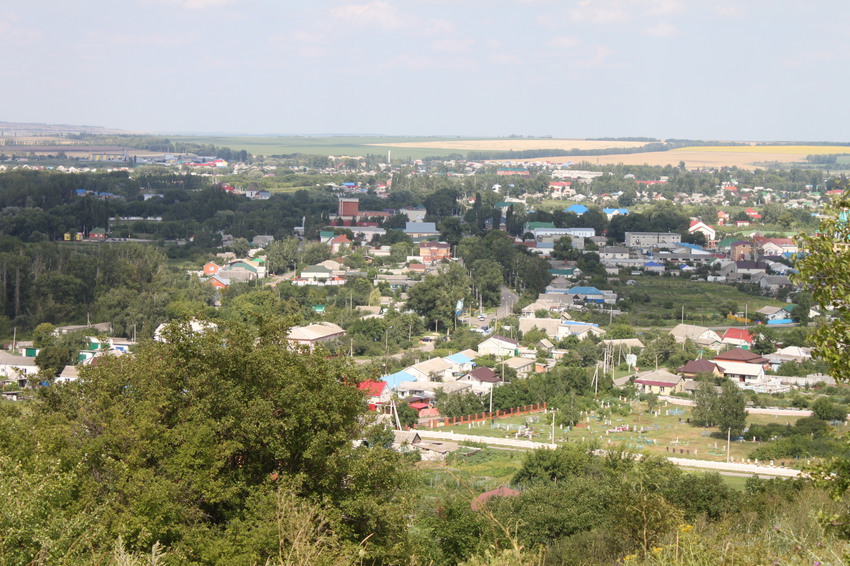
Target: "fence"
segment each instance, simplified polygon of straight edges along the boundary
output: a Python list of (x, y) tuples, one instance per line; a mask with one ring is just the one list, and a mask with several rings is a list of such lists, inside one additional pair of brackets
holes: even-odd
[(547, 404), (545, 403), (529, 405), (503, 410), (493, 412), (492, 414), (488, 411), (453, 418), (449, 417), (438, 419), (431, 419), (424, 423), (420, 423), (419, 428), (432, 428), (462, 424), (481, 422), (496, 418), (519, 416), (547, 411)]

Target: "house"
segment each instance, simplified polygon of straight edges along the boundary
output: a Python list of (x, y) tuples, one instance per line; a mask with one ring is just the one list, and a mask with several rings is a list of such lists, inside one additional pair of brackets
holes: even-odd
[(697, 220), (692, 220), (687, 231), (691, 234), (698, 233), (702, 233), (705, 237), (706, 241), (709, 242), (715, 240), (716, 232), (714, 228), (707, 224), (701, 221)]
[(606, 331), (597, 325), (592, 323), (571, 321), (564, 321), (558, 328), (557, 340), (561, 340), (570, 336), (574, 336), (581, 340), (595, 336), (602, 336)]
[(456, 381), (450, 382), (422, 381), (406, 381), (400, 383), (396, 389), (401, 398), (412, 396), (424, 398), (433, 399), (438, 391), (443, 391), (448, 394), (452, 394), (471, 390), (473, 383)]
[(428, 264), (432, 264), (451, 258), (451, 245), (444, 242), (428, 241), (420, 243), (419, 248), (419, 255), (424, 263)]
[(715, 357), (715, 361), (725, 377), (734, 381), (740, 386), (745, 387), (750, 387), (764, 385), (766, 381), (765, 376), (765, 371), (763, 365), (741, 362), (718, 360)]
[(417, 445), (421, 443), (421, 438), (415, 430), (411, 431), (406, 431), (394, 430), (393, 433), (394, 438), (391, 446), (393, 450), (405, 452), (415, 450)]
[(738, 240), (730, 244), (730, 258), (732, 261), (749, 260), (755, 259), (754, 254), (754, 246), (752, 242), (744, 240)]
[(221, 267), (214, 262), (207, 262), (203, 267), (203, 275), (207, 277), (214, 275), (218, 272)]
[(0, 350), (0, 376), (8, 380), (17, 382), (19, 386), (26, 385), (28, 376), (34, 376), (38, 374), (39, 369), (35, 362), (35, 357), (23, 356), (16, 355)]
[(792, 283), (790, 278), (784, 275), (769, 275), (765, 274), (757, 280), (762, 293), (767, 294), (776, 295), (781, 290), (792, 287)]
[(722, 373), (717, 364), (711, 361), (703, 359), (699, 359), (697, 360), (691, 360), (682, 366), (677, 368), (677, 372), (685, 378), (694, 378), (701, 374), (709, 374), (716, 377), (722, 376)]
[(620, 246), (607, 246), (602, 248), (597, 252), (599, 256), (600, 260), (615, 260), (630, 259), (630, 251), (628, 248)]
[(669, 232), (625, 232), (625, 246), (631, 248), (646, 248), (663, 246), (667, 246), (673, 244), (677, 244), (681, 242), (681, 234)]
[(452, 381), (454, 377), (451, 370), (457, 366), (443, 358), (432, 358), (432, 359), (421, 362), (408, 367), (404, 371), (412, 376), (418, 381)]
[(351, 241), (346, 234), (339, 234), (331, 239), (329, 242), (330, 247), (333, 254), (338, 254), (344, 246), (350, 247)]
[(255, 235), (252, 240), (252, 246), (259, 248), (264, 248), (274, 241), (274, 236), (270, 235)]
[(439, 232), (436, 227), (436, 224), (432, 222), (407, 222), (403, 232), (412, 238), (414, 242), (431, 239), (439, 236)]
[(790, 362), (801, 363), (811, 359), (811, 348), (806, 348), (794, 346), (789, 346), (778, 350), (772, 354), (768, 354), (764, 357), (769, 361), (772, 370), (776, 371), (784, 363)]
[(684, 380), (681, 376), (672, 373), (663, 368), (655, 370), (643, 372), (636, 374), (633, 381), (640, 392), (645, 394), (652, 393), (666, 395), (684, 391)]
[(792, 322), (789, 312), (782, 307), (772, 306), (766, 306), (756, 312), (763, 315), (768, 324), (778, 324), (787, 322), (788, 323)]
[(559, 331), (562, 322), (560, 318), (537, 318), (533, 316), (519, 317), (519, 329), (523, 334), (536, 328), (546, 333), (546, 336), (550, 338), (557, 338)]
[(338, 325), (328, 322), (322, 322), (300, 327), (294, 327), (290, 329), (287, 335), (288, 340), (291, 346), (305, 346), (311, 351), (319, 344), (326, 343), (340, 338), (345, 335), (345, 331)]
[(722, 337), (722, 342), (729, 345), (738, 346), (747, 348), (753, 344), (754, 338), (746, 328), (729, 328), (724, 333)]
[(55, 380), (58, 383), (66, 383), (78, 380), (79, 378), (79, 372), (77, 366), (71, 365), (66, 365)]
[(534, 371), (535, 367), (535, 360), (530, 358), (516, 357), (501, 362), (507, 367), (515, 370), (518, 378), (524, 378)]
[(567, 294), (572, 295), (576, 298), (586, 302), (601, 303), (605, 302), (605, 294), (597, 288), (588, 286), (575, 286), (566, 291)]
[(676, 343), (683, 343), (688, 340), (690, 340), (699, 346), (706, 347), (718, 351), (722, 343), (721, 337), (715, 332), (708, 328), (700, 326), (685, 324), (678, 324), (668, 333), (674, 337)]
[(332, 271), (326, 267), (319, 265), (312, 266), (309, 266), (303, 269), (299, 278), (306, 281), (311, 282), (324, 281), (330, 279), (332, 276)]
[(579, 216), (583, 215), (585, 213), (590, 209), (586, 206), (581, 204), (573, 204), (566, 209), (566, 212), (575, 214)]
[(632, 349), (641, 350), (645, 348), (645, 346), (638, 338), (627, 338), (623, 339), (610, 339), (602, 340), (600, 343), (605, 346), (609, 346), (615, 349), (615, 350), (626, 349), (627, 352), (631, 352)]
[(756, 241), (760, 246), (762, 254), (765, 256), (780, 256), (787, 253), (792, 254), (796, 253), (799, 251), (797, 246), (791, 238), (761, 238)]
[(480, 394), (488, 392), (501, 382), (501, 378), (489, 367), (483, 366), (475, 369), (458, 378), (458, 382), (468, 382), (472, 383), (472, 391)]
[(391, 396), (390, 388), (387, 382), (383, 381), (377, 381), (367, 380), (358, 384), (358, 388), (366, 396), (370, 411), (374, 411), (380, 406), (389, 403)]
[(229, 278), (223, 277), (218, 274), (214, 274), (208, 281), (212, 286), (218, 289), (222, 289), (226, 288), (231, 285), (231, 279)]
[(767, 363), (767, 359), (751, 351), (740, 348), (735, 348), (719, 353), (715, 355), (713, 361), (717, 362), (724, 361), (748, 363), (762, 366)]
[(664, 264), (654, 261), (648, 261), (643, 264), (643, 269), (648, 272), (661, 273), (665, 273), (666, 269)]
[(470, 357), (463, 353), (457, 353), (442, 359), (451, 364), (451, 371), (454, 377), (458, 377), (463, 374), (470, 372), (476, 367), (476, 363), (474, 361), (474, 357)]
[(89, 233), (89, 240), (104, 241), (107, 237), (106, 229), (102, 228), (92, 228)]
[(548, 188), (551, 193), (553, 197), (565, 197), (574, 196), (576, 193), (575, 189), (571, 188), (571, 182), (567, 181), (551, 181), (548, 186)]
[(499, 357), (510, 357), (518, 355), (518, 350), (520, 345), (519, 341), (497, 335), (492, 335), (478, 345), (477, 350), (480, 355), (493, 355)]
[(391, 391), (397, 390), (400, 385), (405, 382), (412, 382), (416, 381), (416, 378), (404, 371), (398, 372), (381, 377), (381, 381), (386, 382)]

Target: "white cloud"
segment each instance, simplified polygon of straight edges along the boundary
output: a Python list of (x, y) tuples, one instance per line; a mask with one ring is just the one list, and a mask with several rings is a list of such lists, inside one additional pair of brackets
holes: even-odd
[(546, 42), (546, 46), (558, 49), (573, 49), (577, 47), (581, 44), (581, 41), (577, 38), (570, 36), (558, 36), (553, 38)]
[(456, 26), (454, 22), (443, 19), (431, 19), (426, 22), (421, 31), (422, 31), (423, 35), (430, 36), (450, 34), (456, 32)]
[(680, 0), (649, 0), (647, 9), (648, 13), (655, 15), (670, 15), (682, 11), (684, 8)]
[(0, 45), (5, 44), (13, 45), (17, 48), (27, 44), (32, 44), (41, 41), (44, 37), (44, 33), (40, 30), (23, 28), (19, 23), (19, 18), (14, 14), (3, 14), (0, 18)]
[(268, 39), (268, 43), (274, 47), (282, 49), (295, 55), (300, 58), (313, 59), (319, 59), (327, 56), (331, 53), (328, 48), (327, 37), (322, 33), (300, 30), (287, 34), (280, 34), (272, 36)]
[(410, 19), (404, 14), (387, 2), (375, 1), (364, 4), (347, 4), (332, 9), (331, 13), (334, 18), (350, 25), (365, 27), (375, 27), (388, 30), (394, 30), (403, 28), (410, 24)]
[(625, 3), (616, 0), (610, 1), (601, 1), (581, 0), (568, 12), (570, 19), (576, 22), (580, 22), (607, 25), (624, 23), (629, 21), (630, 17)]
[(454, 54), (466, 52), (475, 44), (475, 41), (471, 39), (447, 39), (449, 38), (435, 41), (431, 43), (430, 47), (432, 51), (446, 53)]
[(646, 35), (659, 38), (668, 38), (678, 36), (678, 31), (676, 27), (667, 22), (659, 22), (659, 23), (645, 30)]
[(176, 4), (190, 10), (199, 10), (208, 9), (244, 1), (245, 0), (160, 0), (161, 4), (163, 2), (173, 5)]

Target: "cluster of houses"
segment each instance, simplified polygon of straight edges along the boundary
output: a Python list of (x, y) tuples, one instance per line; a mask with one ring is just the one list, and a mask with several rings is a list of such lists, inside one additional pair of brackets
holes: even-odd
[[(78, 367), (82, 365), (96, 365), (104, 355), (119, 356), (128, 354), (135, 340), (108, 336), (112, 329), (111, 323), (96, 323), (98, 324), (62, 326), (55, 328), (54, 334), (59, 335), (82, 330), (86, 330), (86, 345), (79, 351), (75, 364), (66, 365), (55, 379), (57, 383), (73, 381), (79, 377)], [(35, 361), (40, 349), (27, 341), (13, 343), (10, 351), (0, 350), (0, 388), (5, 390), (9, 386), (14, 386), (1, 394), (6, 398), (17, 399), (19, 389), (27, 388), (38, 375), (39, 369)]]
[[(525, 378), (532, 374), (546, 372), (554, 363), (554, 357), (544, 362), (538, 361), (538, 351), (543, 350), (548, 352), (554, 350), (551, 342), (543, 341), (534, 348), (525, 348), (516, 340), (498, 335), (491, 335), (479, 344), (475, 350), (468, 349), (449, 356), (433, 358), (416, 363), (397, 372), (383, 376), (380, 380), (363, 382), (359, 387), (366, 393), (371, 410), (388, 411), (394, 398), (403, 401), (419, 412), (420, 419), (440, 416), (432, 404), (438, 391), (450, 394), (469, 392), (480, 396), (489, 395), (493, 388), (503, 383), (504, 371), (511, 369), (518, 378)], [(485, 356), (489, 359), (501, 359), (492, 367), (480, 364), (475, 361)]]
[(207, 282), (217, 289), (223, 289), (235, 282), (242, 282), (255, 281), (267, 277), (266, 261), (264, 257), (260, 256), (248, 259), (238, 258), (229, 253), (220, 254), (224, 260), (219, 263), (212, 261), (205, 263), (199, 275), (202, 281)]
[(710, 355), (712, 359), (704, 358), (692, 360), (677, 369), (675, 373), (663, 368), (635, 373), (615, 381), (615, 385), (622, 386), (632, 381), (640, 392), (669, 395), (674, 393), (691, 392), (698, 386), (694, 378), (701, 376), (723, 377), (731, 380), (742, 388), (762, 393), (782, 393), (790, 391), (790, 385), (805, 385), (830, 380), (824, 376), (816, 376), (805, 378), (769, 375), (770, 371), (777, 372), (784, 363), (793, 362), (801, 363), (811, 359), (811, 349), (792, 346), (786, 347), (766, 355), (760, 355), (748, 349), (756, 340), (747, 328), (729, 328), (721, 335), (711, 329), (695, 325), (679, 324), (669, 332), (678, 343), (692, 342)]

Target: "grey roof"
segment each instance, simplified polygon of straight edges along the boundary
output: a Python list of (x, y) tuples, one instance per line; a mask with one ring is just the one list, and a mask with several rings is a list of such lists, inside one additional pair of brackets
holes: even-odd
[(407, 222), (403, 232), (408, 233), (439, 233), (436, 227), (436, 224), (432, 222)]

